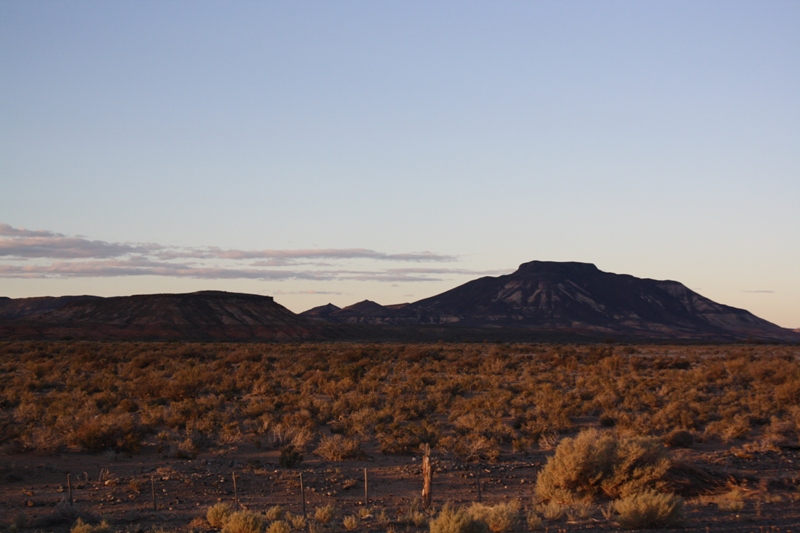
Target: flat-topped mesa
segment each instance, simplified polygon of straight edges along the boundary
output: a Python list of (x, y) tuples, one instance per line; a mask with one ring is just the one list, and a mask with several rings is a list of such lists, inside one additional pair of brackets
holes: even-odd
[(534, 260), (520, 265), (517, 271), (520, 274), (547, 274), (570, 275), (594, 275), (602, 272), (593, 263), (573, 262), (565, 262), (543, 261)]
[(663, 339), (771, 339), (794, 340), (798, 335), (757, 317), (746, 311), (716, 303), (689, 289), (679, 282), (638, 278), (631, 275), (603, 272), (592, 263), (572, 262), (532, 261), (521, 264), (515, 272), (505, 275), (476, 279), (437, 295), (402, 306), (385, 307), (369, 301), (360, 302), (328, 316), (329, 321), (358, 324), (385, 325), (455, 326), (467, 328), (525, 329), (542, 332), (568, 332), (578, 334)]
[[(8, 338), (38, 337), (42, 338), (65, 337), (90, 340), (124, 339), (162, 340), (167, 339), (190, 340), (267, 340), (302, 339), (315, 336), (318, 327), (275, 302), (271, 296), (220, 291), (201, 291), (175, 294), (168, 293), (110, 297), (62, 297), (47, 301), (35, 301), (37, 313), (29, 312), (24, 315), (7, 313), (9, 319), (0, 321), (0, 333)], [(21, 307), (29, 303), (23, 299), (15, 307)], [(3, 302), (8, 308), (17, 302)]]

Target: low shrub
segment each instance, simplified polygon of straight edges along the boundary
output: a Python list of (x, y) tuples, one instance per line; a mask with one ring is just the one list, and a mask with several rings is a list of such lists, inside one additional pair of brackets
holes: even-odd
[(421, 511), (417, 509), (412, 508), (407, 511), (397, 518), (400, 522), (408, 525), (412, 525), (416, 527), (422, 527), (428, 520), (425, 514)]
[(267, 533), (290, 533), (292, 529), (291, 525), (287, 522), (283, 520), (277, 520), (272, 522), (267, 529)]
[(331, 522), (334, 517), (336, 513), (336, 509), (331, 505), (326, 505), (326, 506), (317, 508), (314, 513), (314, 519), (317, 523), (325, 525)]
[(385, 509), (381, 509), (376, 518), (378, 523), (381, 527), (386, 528), (391, 524), (391, 520), (387, 514)]
[(106, 521), (102, 521), (99, 525), (91, 525), (86, 523), (79, 517), (71, 528), (69, 533), (111, 533), (112, 531), (110, 525)]
[(298, 464), (303, 461), (303, 456), (301, 452), (292, 445), (288, 445), (281, 450), (279, 458), (279, 466), (283, 468), (290, 468)]
[(537, 479), (535, 491), (539, 498), (568, 504), (574, 502), (591, 500), (603, 496), (614, 498), (622, 497), (639, 492), (647, 488), (658, 488), (664, 485), (663, 479), (671, 465), (666, 458), (664, 446), (657, 439), (640, 437), (620, 439), (610, 433), (592, 429), (583, 432), (574, 438), (565, 438), (559, 443), (554, 456), (550, 457)]
[(479, 434), (470, 434), (463, 436), (447, 436), (442, 438), (440, 442), (440, 447), (447, 452), (453, 455), (459, 460), (464, 462), (477, 461), (482, 461), (495, 462), (499, 457), (501, 452), (500, 445), (495, 439), (489, 438)]
[(88, 452), (97, 453), (110, 449), (122, 453), (135, 453), (141, 448), (142, 440), (146, 433), (145, 429), (138, 423), (133, 415), (129, 413), (115, 415), (105, 415), (82, 422), (69, 436), (70, 443), (78, 445)]
[(520, 508), (519, 501), (513, 499), (513, 501), (492, 506), (488, 506), (480, 503), (475, 503), (468, 509), (468, 513), (476, 520), (482, 521), (486, 523), (490, 531), (494, 533), (502, 533), (513, 530), (517, 522)]
[(694, 443), (694, 437), (691, 432), (684, 430), (675, 430), (664, 436), (662, 440), (665, 446), (673, 448), (690, 448)]
[(535, 530), (541, 529), (544, 524), (542, 517), (537, 513), (532, 510), (527, 513), (526, 520), (529, 529)]
[(410, 422), (400, 423), (396, 422), (389, 424), (379, 424), (375, 429), (375, 436), (378, 442), (381, 453), (386, 454), (401, 454), (410, 455), (416, 453), (422, 444), (429, 443), (431, 447), (435, 447), (440, 437), (439, 428), (433, 423), (424, 420), (422, 423)]
[(568, 506), (553, 500), (539, 505), (539, 510), (547, 520), (557, 521), (562, 519), (566, 514)]
[(232, 511), (229, 504), (222, 502), (209, 507), (206, 514), (206, 519), (211, 526), (217, 528), (221, 528), (224, 524), (226, 520), (230, 515)]
[(304, 530), (307, 525), (307, 519), (302, 515), (295, 515), (288, 513), (286, 515), (286, 520), (291, 524), (294, 529), (299, 530)]
[(283, 508), (279, 505), (274, 505), (276, 506), (271, 507), (265, 511), (265, 518), (269, 521), (274, 521), (281, 520), (284, 516), (285, 512)]
[(585, 501), (580, 502), (576, 502), (568, 506), (566, 510), (566, 514), (569, 521), (587, 520), (597, 513), (598, 507), (591, 502)]
[(320, 442), (314, 453), (330, 461), (341, 461), (352, 458), (357, 458), (363, 455), (360, 445), (360, 441), (355, 438), (348, 438), (336, 433), (336, 435), (323, 437)]
[(673, 494), (662, 493), (652, 490), (647, 490), (640, 493), (631, 495), (615, 501), (612, 506), (618, 514), (616, 521), (622, 528), (635, 529), (673, 527), (679, 525), (683, 517), (683, 499)]
[(745, 505), (744, 496), (744, 492), (738, 488), (734, 488), (730, 492), (717, 496), (713, 500), (714, 502), (720, 510), (724, 511), (737, 513), (742, 511)]
[(255, 513), (247, 511), (238, 511), (231, 514), (225, 521), (222, 529), (222, 533), (261, 533), (264, 527), (264, 521), (262, 517)]
[(463, 509), (455, 508), (449, 504), (445, 504), (437, 516), (430, 521), (430, 533), (488, 533), (489, 529), (485, 521), (475, 519), (470, 513)]
[(351, 531), (356, 530), (359, 524), (359, 520), (357, 516), (353, 515), (347, 515), (343, 520), (343, 524), (346, 530)]

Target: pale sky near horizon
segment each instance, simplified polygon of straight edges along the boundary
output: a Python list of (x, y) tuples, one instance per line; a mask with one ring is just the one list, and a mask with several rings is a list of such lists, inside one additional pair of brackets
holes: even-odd
[(0, 1), (0, 295), (14, 297), (75, 294), (118, 295), (215, 289), (272, 295), (295, 312), (330, 302), (343, 306), (368, 298), (383, 304), (419, 300), (481, 276), (508, 273), (530, 260), (586, 261), (605, 271), (679, 282), (718, 302), (746, 309), (785, 328), (800, 326), (800, 1), (418, 2), (4, 1)]

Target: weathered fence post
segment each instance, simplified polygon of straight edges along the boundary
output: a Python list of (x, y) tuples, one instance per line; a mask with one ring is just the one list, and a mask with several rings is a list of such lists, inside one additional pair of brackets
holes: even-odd
[(68, 497), (67, 501), (69, 505), (73, 505), (73, 491), (71, 481), (71, 474), (67, 474), (67, 479)]
[(240, 506), (238, 494), (237, 484), (237, 480), (235, 472), (232, 472), (232, 477), (234, 493), (235, 508), (237, 511), (240, 510)]
[(152, 500), (153, 510), (157, 512), (157, 504), (156, 500), (155, 483), (154, 478), (151, 474), (150, 481), (151, 479), (151, 490)]
[(422, 500), (423, 508), (426, 509), (430, 508), (431, 502), (431, 492), (432, 472), (430, 460), (430, 447), (427, 442), (424, 447), (424, 454), (422, 460), (423, 490), (422, 488)]
[(477, 495), (477, 499), (478, 503), (482, 503), (482, 492), (481, 488), (480, 471), (480, 466), (478, 466), (475, 471), (476, 475)]
[(300, 472), (299, 476), (300, 480), (300, 484), (302, 503), (302, 509), (303, 517), (306, 518), (306, 504), (305, 491), (302, 472)]
[(367, 506), (368, 504), (369, 493), (368, 490), (368, 475), (367, 468), (364, 468), (364, 505)]

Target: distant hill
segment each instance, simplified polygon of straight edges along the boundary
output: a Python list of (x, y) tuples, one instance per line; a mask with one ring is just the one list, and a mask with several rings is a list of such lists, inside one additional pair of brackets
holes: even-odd
[(603, 272), (594, 265), (586, 263), (533, 261), (522, 265), (510, 275), (480, 278), (433, 297), (400, 306), (381, 306), (375, 302), (365, 301), (328, 314), (326, 320), (349, 324), (454, 326), (468, 328), (505, 328), (568, 333), (579, 335), (663, 339), (727, 340), (748, 339), (796, 341), (800, 339), (796, 333), (759, 318), (747, 311), (716, 303), (675, 281), (661, 281)]
[[(368, 324), (372, 325), (389, 324), (394, 324), (398, 323), (398, 316), (396, 306), (383, 306), (370, 300), (365, 300), (354, 304), (334, 311), (320, 318), (324, 318), (331, 321), (350, 324)], [(308, 311), (300, 314), (302, 316), (307, 316)]]
[(4, 338), (68, 338), (100, 340), (105, 339), (254, 340), (288, 340), (310, 338), (325, 334), (324, 330), (275, 302), (272, 297), (216, 291), (204, 291), (186, 294), (160, 294), (105, 298), (95, 297), (77, 297), (16, 299), (0, 303), (0, 334)]
[(38, 297), (14, 299), (4, 297), (0, 297), (0, 319), (13, 319), (38, 315), (53, 311), (73, 302), (96, 300), (101, 298), (94, 296), (65, 296), (63, 297)]
[(300, 316), (311, 318), (328, 318), (331, 314), (340, 310), (340, 308), (332, 303), (328, 303), (328, 304), (321, 306), (316, 307), (301, 313), (300, 312)]

